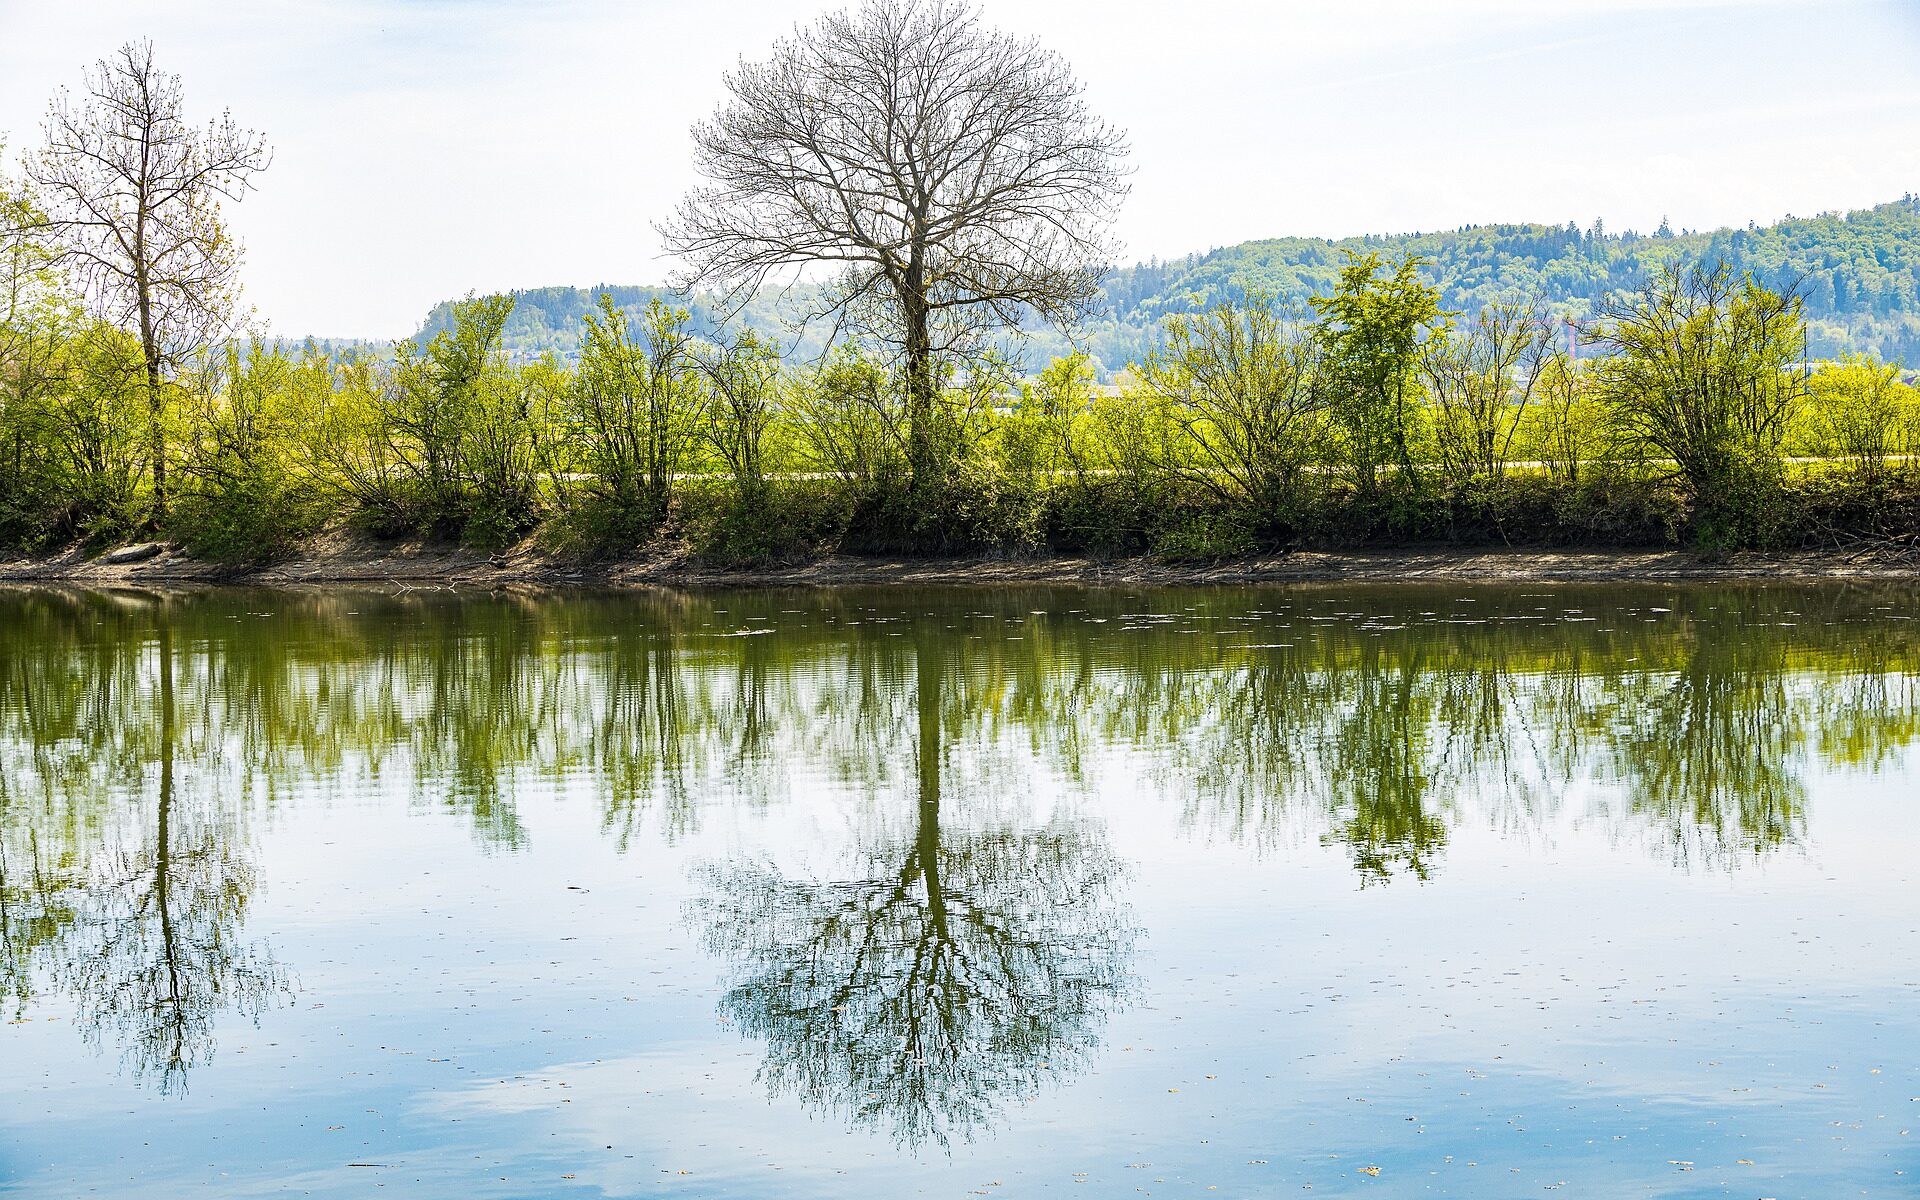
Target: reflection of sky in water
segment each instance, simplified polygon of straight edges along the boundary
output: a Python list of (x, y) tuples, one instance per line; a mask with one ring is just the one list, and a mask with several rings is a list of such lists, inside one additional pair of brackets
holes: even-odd
[[(1920, 913), (1912, 903), (1920, 811), (1910, 799), (1920, 760), (1900, 733), (1873, 769), (1836, 766), (1805, 738), (1784, 748), (1804, 803), (1802, 830), (1774, 849), (1675, 863), (1673, 831), (1649, 820), (1606, 772), (1562, 789), (1531, 760), (1490, 773), (1432, 757), (1421, 767), (1446, 832), (1424, 885), (1402, 870), (1368, 886), (1314, 786), (1256, 837), (1195, 810), (1195, 794), (1243, 796), (1245, 787), (1180, 784), (1197, 759), (1111, 720), (1069, 747), (1019, 721), (962, 719), (1002, 695), (956, 666), (940, 795), (941, 835), (1081, 826), (1125, 872), (1112, 898), (1132, 928), (1126, 986), (1102, 1009), (1092, 1053), (1008, 1098), (989, 1129), (948, 1146), (901, 1147), (892, 1130), (766, 1087), (766, 1044), (733, 1028), (716, 1006), (740, 971), (710, 953), (697, 917), (713, 864), (752, 862), (791, 880), (846, 881), (916, 838), (912, 651), (874, 685), (898, 704), (875, 723), (876, 780), (849, 777), (805, 731), (828, 716), (774, 705), (790, 754), (777, 772), (699, 773), (688, 786), (695, 821), (650, 808), (631, 831), (610, 819), (604, 759), (531, 769), (579, 715), (547, 717), (530, 750), (497, 766), (514, 779), (510, 844), (474, 835), (478, 819), (408, 773), (406, 750), (387, 755), (377, 776), (353, 760), (323, 789), (292, 784), (251, 820), (254, 894), (243, 940), (269, 944), (294, 993), (254, 1025), (226, 1013), (214, 1057), (169, 1095), (129, 1079), (114, 1046), (86, 1050), (65, 991), (45, 987), (0, 1034), (0, 1193), (367, 1195), (374, 1186), (423, 1195), (1017, 1195), (1046, 1190), (1095, 1195), (1533, 1195), (1798, 1196), (1907, 1193), (1920, 1166)], [(1751, 714), (1757, 753), (1828, 685), (1795, 667)], [(1589, 666), (1592, 691), (1657, 704), (1686, 672), (1676, 659), (1643, 688), (1623, 661)], [(800, 672), (851, 708), (856, 672), (818, 660), (769, 667), (770, 678)], [(1387, 667), (1460, 670), (1459, 645), (1385, 649)], [(1128, 669), (1143, 675), (1179, 661), (1145, 649)], [(1516, 807), (1517, 773), (1548, 800)], [(1523, 671), (1496, 683), (1523, 693), (1541, 682)], [(1083, 786), (1054, 768), (1077, 753)], [(1392, 670), (1377, 678), (1380, 705), (1392, 701)]]

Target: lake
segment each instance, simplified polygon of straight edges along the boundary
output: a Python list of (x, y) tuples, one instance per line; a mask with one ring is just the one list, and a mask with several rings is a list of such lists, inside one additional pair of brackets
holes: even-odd
[(821, 1197), (986, 1196), (1817, 1197), (1915, 1195), (1920, 1140), (1920, 592), (1895, 586), (1447, 586), (1189, 589), (986, 588), (498, 595), (340, 591), (0, 591), (0, 1194), (27, 1196)]

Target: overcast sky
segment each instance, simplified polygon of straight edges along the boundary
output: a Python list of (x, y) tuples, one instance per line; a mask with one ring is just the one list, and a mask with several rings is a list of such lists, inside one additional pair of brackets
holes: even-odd
[[(1077, 67), (1096, 110), (1130, 133), (1137, 173), (1119, 231), (1130, 258), (1168, 257), (1258, 237), (1403, 231), (1499, 221), (1604, 222), (1611, 228), (1706, 227), (1874, 204), (1920, 188), (1920, 4), (1913, 0), (1174, 0), (985, 0), (991, 23), (1040, 36)], [(35, 142), (48, 97), (125, 39), (151, 36), (162, 65), (184, 75), (191, 117), (225, 108), (268, 135), (277, 155), (258, 192), (233, 215), (248, 249), (248, 298), (277, 334), (392, 336), (410, 332), (430, 305), (452, 295), (517, 287), (660, 282), (670, 269), (651, 227), (689, 184), (687, 127), (719, 102), (722, 71), (828, 5), (757, 0), (67, 0), (0, 0), (0, 130), (13, 154)]]

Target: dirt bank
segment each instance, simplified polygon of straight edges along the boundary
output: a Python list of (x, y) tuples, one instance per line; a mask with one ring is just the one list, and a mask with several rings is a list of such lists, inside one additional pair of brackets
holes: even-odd
[(729, 570), (671, 556), (585, 565), (553, 559), (528, 545), (494, 555), (430, 541), (386, 542), (342, 534), (316, 540), (295, 556), (267, 567), (241, 570), (196, 560), (169, 546), (90, 556), (77, 550), (0, 561), (0, 583), (59, 582), (87, 585), (242, 584), (252, 585), (389, 584), (397, 588), (486, 588), (510, 585), (581, 586), (809, 586), (895, 583), (934, 584), (1048, 583), (1129, 584), (1456, 580), (1469, 581), (1783, 580), (1920, 580), (1920, 562), (1837, 552), (1703, 556), (1688, 551), (1384, 549), (1337, 552), (1303, 551), (1207, 564), (1170, 564), (1142, 558), (1102, 559), (1078, 557), (910, 558), (835, 556), (795, 566)]

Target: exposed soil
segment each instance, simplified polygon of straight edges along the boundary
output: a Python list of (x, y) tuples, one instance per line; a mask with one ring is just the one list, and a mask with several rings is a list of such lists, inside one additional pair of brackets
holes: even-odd
[(431, 541), (383, 541), (339, 531), (314, 540), (296, 555), (268, 566), (240, 569), (193, 559), (175, 547), (90, 555), (78, 549), (0, 560), (0, 583), (57, 582), (90, 585), (238, 584), (276, 586), (340, 583), (392, 585), (396, 590), (490, 588), (510, 585), (573, 586), (826, 586), (840, 584), (983, 584), (1004, 583), (1159, 584), (1444, 580), (1479, 581), (1780, 580), (1920, 580), (1920, 562), (1905, 556), (1865, 556), (1852, 552), (1745, 553), (1707, 556), (1685, 551), (1406, 548), (1332, 552), (1300, 551), (1203, 564), (1171, 564), (1145, 558), (1109, 559), (1067, 556), (930, 558), (833, 556), (797, 565), (726, 569), (671, 555), (584, 564), (555, 559), (528, 544), (495, 555)]

